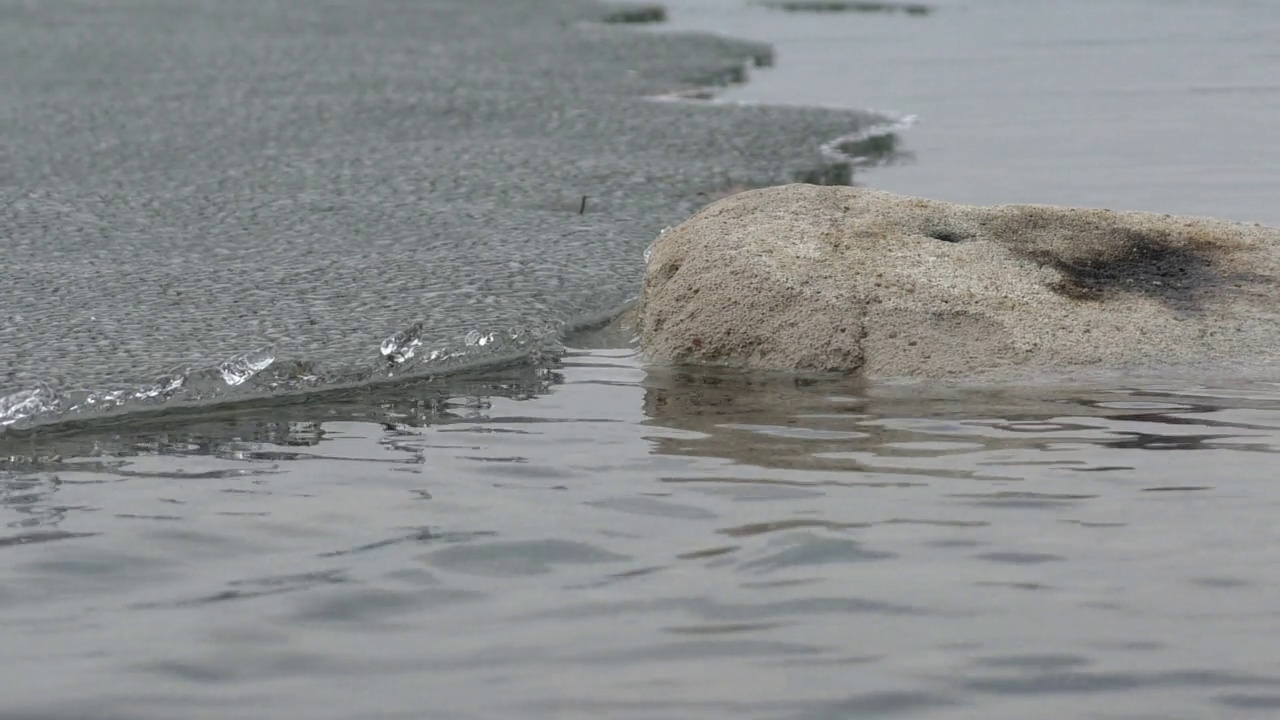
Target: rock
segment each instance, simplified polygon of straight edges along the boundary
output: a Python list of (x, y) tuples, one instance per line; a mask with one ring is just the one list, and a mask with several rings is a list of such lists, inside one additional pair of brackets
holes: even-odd
[(1280, 357), (1280, 229), (1205, 218), (1038, 205), (966, 206), (858, 188), (794, 184), (740, 193), (717, 201), (657, 239), (651, 247), (636, 322), (646, 359), (657, 364), (714, 364), (769, 370), (827, 370), (857, 372), (869, 378), (967, 378), (1169, 368), (1268, 367)]

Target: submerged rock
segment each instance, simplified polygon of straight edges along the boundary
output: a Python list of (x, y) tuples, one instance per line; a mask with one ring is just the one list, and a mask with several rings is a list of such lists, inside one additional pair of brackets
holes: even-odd
[(659, 364), (716, 364), (760, 369), (855, 371), (872, 378), (966, 378), (1079, 370), (1271, 365), (1280, 356), (1280, 229), (1205, 218), (1038, 205), (966, 206), (859, 188), (795, 184), (740, 193), (717, 201), (657, 239), (650, 252), (637, 319), (641, 346), (650, 360)]

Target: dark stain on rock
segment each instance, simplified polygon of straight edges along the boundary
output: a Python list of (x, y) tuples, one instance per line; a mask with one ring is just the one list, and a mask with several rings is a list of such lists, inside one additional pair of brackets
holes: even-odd
[(1211, 243), (1188, 238), (1174, 238), (1164, 231), (1127, 229), (1117, 229), (1118, 237), (1111, 247), (1097, 248), (1098, 252), (1074, 258), (1046, 257), (1042, 260), (1062, 274), (1062, 278), (1053, 288), (1055, 292), (1073, 299), (1088, 301), (1099, 300), (1109, 292), (1124, 292), (1190, 300), (1190, 292), (1218, 280), (1213, 258), (1215, 249)]
[(1106, 221), (1081, 221), (1076, 228), (1064, 228), (1060, 217), (1054, 218), (1032, 207), (1015, 218), (1005, 218), (988, 228), (996, 238), (1012, 238), (1011, 249), (1027, 258), (1057, 270), (1061, 278), (1049, 288), (1061, 296), (1084, 302), (1098, 301), (1117, 293), (1137, 294), (1155, 298), (1170, 305), (1194, 309), (1209, 291), (1237, 284), (1259, 282), (1262, 278), (1252, 273), (1229, 270), (1226, 260), (1232, 252), (1232, 240), (1202, 228), (1188, 227), (1183, 230), (1126, 227)]

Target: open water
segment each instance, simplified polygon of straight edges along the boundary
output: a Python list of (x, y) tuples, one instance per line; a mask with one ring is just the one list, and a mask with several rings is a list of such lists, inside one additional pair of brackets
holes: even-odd
[[(769, 718), (1271, 718), (1280, 714), (1280, 489), (1280, 385), (1228, 377), (999, 388), (861, 384), (858, 379), (643, 368), (623, 328), (571, 335), (536, 362), (362, 388), (340, 388), (212, 407), (170, 406), (112, 416), (89, 413), (0, 433), (0, 718)], [(163, 193), (163, 180), (186, 172), (175, 158), (148, 177), (151, 157), (59, 151), (56, 130), (33, 121), (30, 95), (3, 108), (26, 140), (5, 146), (5, 189), (21, 212), (48, 212), (54, 191), (66, 246), (42, 247), (30, 220), (5, 225), (4, 282), (45, 250), (69, 269), (89, 236), (114, 237), (125, 218), (138, 218), (113, 248), (221, 247), (217, 233), (189, 241), (179, 228), (238, 227), (233, 247), (284, 259), (277, 222), (310, 217), (289, 241), (348, 248), (360, 262), (325, 256), (339, 274), (283, 275), (307, 299), (307, 282), (328, 288), (342, 323), (394, 298), (351, 285), (392, 266), (441, 286), (501, 266), (502, 238), (525, 213), (535, 225), (523, 251), (575, 299), (534, 284), (482, 289), (497, 300), (450, 305), (458, 335), (515, 309), (552, 320), (626, 301), (639, 253), (655, 231), (719, 191), (817, 168), (818, 145), (908, 112), (920, 118), (890, 141), (894, 166), (856, 169), (856, 180), (891, 190), (973, 202), (1044, 201), (1208, 214), (1276, 223), (1277, 151), (1265, 141), (1280, 121), (1280, 57), (1266, 40), (1280, 9), (1265, 2), (980, 2), (942, 4), (932, 13), (782, 13), (728, 0), (680, 0), (669, 7), (666, 29), (709, 30), (776, 43), (775, 63), (709, 102), (648, 102), (620, 141), (653, 176), (674, 178), (669, 158), (688, 154), (688, 182), (640, 200), (606, 192), (632, 160), (601, 150), (579, 117), (580, 153), (547, 175), (578, 187), (516, 189), (569, 144), (515, 131), (537, 94), (514, 83), (501, 46), (465, 45), (474, 77), (496, 82), (484, 108), (507, 119), (454, 127), (446, 157), (486, 212), (447, 213), (449, 182), (414, 186), (409, 155), (334, 171), (320, 159), (345, 153), (332, 124), (307, 125), (279, 157), (195, 152), (192, 164), (248, 179), (249, 188)], [(291, 6), (280, 29), (237, 20), (237, 33), (296, 31), (269, 59), (285, 64), (340, 51), (357, 67), (393, 47), (412, 66), (406, 4)], [(12, 40), (28, 22), (72, 39), (115, 11), (195, 29), (203, 53), (239, 63), (215, 20), (226, 6), (0, 4), (0, 26)], [(11, 377), (74, 385), (114, 382), (88, 349), (17, 317), (13, 307), (56, 321), (67, 313), (10, 292), (4, 328)], [(576, 48), (602, 76), (622, 65), (661, 80), (677, 58), (732, 57), (748, 45), (662, 31), (632, 33), (666, 39), (664, 61), (640, 65), (652, 48), (635, 39)], [(236, 195), (288, 198), (304, 175), (345, 223), (392, 224), (405, 239), (334, 246), (325, 223), (289, 204), (232, 206), (203, 225), (198, 209)], [(123, 109), (28, 70), (58, 54), (31, 39), (22, 92), (58, 93), (50, 117), (95, 128)], [(518, 3), (421, 3), (481, 35), (512, 19)], [(137, 291), (140, 317), (163, 307), (142, 282), (80, 278), (74, 297), (90, 304), (103, 287)], [(200, 314), (161, 341), (167, 354), (208, 328), (236, 347), (235, 323)], [(595, 6), (539, 3), (555, 21), (531, 34), (603, 32), (577, 18)], [(640, 153), (666, 113), (680, 113), (693, 140)], [(733, 100), (878, 108), (878, 114), (718, 106)], [(447, 261), (385, 257), (415, 231)], [(417, 122), (396, 88), (381, 107), (405, 133)], [(556, 216), (591, 239), (571, 252), (554, 248)], [(577, 215), (580, 194), (617, 198), (598, 215)], [(390, 46), (350, 39), (353, 16), (376, 37), (405, 35)], [(468, 161), (490, 154), (495, 137), (505, 137), (508, 167)], [(372, 201), (381, 191), (402, 199), (423, 192), (418, 204), (392, 211)], [(196, 115), (172, 117), (171, 137), (194, 138)], [(341, 115), (346, 142), (379, 134)], [(589, 271), (603, 266), (609, 290), (593, 299)], [(295, 137), (281, 114), (263, 142)], [(458, 68), (441, 61), (432, 82), (446, 88)], [(238, 82), (287, 79), (267, 65)], [(286, 302), (264, 318), (306, 318)], [(796, 134), (780, 140), (762, 130), (782, 123)], [(245, 262), (209, 261), (212, 270), (253, 268)], [(161, 87), (166, 66), (138, 70)], [(24, 365), (30, 346), (52, 359)], [(501, 168), (520, 182), (484, 179)], [(1197, 91), (1210, 73), (1221, 92)], [(102, 250), (97, 263), (130, 264)], [(1107, 72), (1080, 63), (1105, 56)], [(657, 92), (665, 79), (626, 92)]]

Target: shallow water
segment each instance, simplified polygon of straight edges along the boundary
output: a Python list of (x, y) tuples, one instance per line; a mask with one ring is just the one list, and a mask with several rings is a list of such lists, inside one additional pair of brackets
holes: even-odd
[(1276, 385), (1010, 390), (871, 388), (832, 378), (795, 381), (733, 373), (645, 373), (628, 350), (574, 352), (555, 372), (525, 370), (475, 379), (466, 396), (424, 386), (379, 396), (356, 394), (307, 407), (246, 409), (69, 433), (32, 445), (6, 440), (0, 480), (0, 631), (6, 717), (236, 717), (1003, 718), (1039, 716), (1105, 718), (1273, 717), (1280, 708), (1280, 576), (1276, 452), (1280, 451), (1280, 390)]
[(752, 73), (750, 82), (720, 95), (721, 101), (857, 107), (916, 114), (920, 121), (902, 140), (915, 160), (866, 174), (863, 182), (889, 191), (979, 205), (1023, 202), (1094, 206), (1218, 217), (1280, 226), (1274, 188), (1280, 187), (1280, 144), (1273, 139), (1280, 116), (1280, 4), (1266, 0), (1072, 0), (938, 0), (928, 15), (897, 13), (784, 13), (742, 0), (671, 0), (671, 27), (714, 32), (773, 43), (777, 52), (774, 67)]

